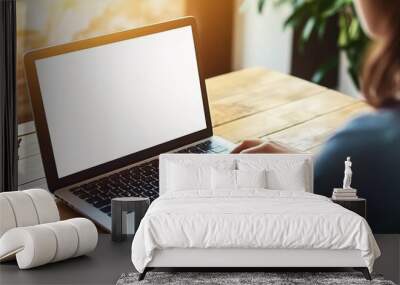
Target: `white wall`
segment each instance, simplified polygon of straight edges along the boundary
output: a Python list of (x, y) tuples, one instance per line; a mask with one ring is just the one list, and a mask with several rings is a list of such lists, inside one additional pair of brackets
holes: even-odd
[(256, 66), (260, 66), (285, 73), (290, 73), (290, 69), (292, 45), (292, 29), (283, 29), (283, 23), (290, 11), (287, 7), (274, 8), (270, 1), (267, 1), (262, 14), (259, 14), (257, 10), (257, 0), (235, 0), (234, 23), (233, 52), (233, 69), (236, 70), (248, 67)]
[(338, 90), (343, 93), (347, 95), (349, 95), (357, 98), (362, 96), (355, 86), (347, 70), (348, 68), (348, 61), (343, 51), (340, 55), (340, 64), (338, 72), (339, 72), (338, 77)]

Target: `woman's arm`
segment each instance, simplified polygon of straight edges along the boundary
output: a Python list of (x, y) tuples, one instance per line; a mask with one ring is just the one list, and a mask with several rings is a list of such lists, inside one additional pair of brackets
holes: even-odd
[(232, 151), (232, 153), (300, 153), (300, 151), (294, 148), (286, 146), (280, 143), (272, 141), (267, 141), (259, 139), (254, 139), (252, 140), (245, 140), (235, 147)]

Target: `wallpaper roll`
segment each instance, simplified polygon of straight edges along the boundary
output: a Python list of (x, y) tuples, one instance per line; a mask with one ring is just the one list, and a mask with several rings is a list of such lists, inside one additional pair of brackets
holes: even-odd
[(17, 227), (31, 226), (34, 225), (39, 224), (38, 216), (33, 202), (29, 195), (20, 191), (16, 191), (12, 192), (5, 192), (0, 194), (7, 199), (11, 206), (16, 223)]
[(59, 221), (59, 213), (53, 197), (48, 191), (41, 189), (29, 189), (31, 190), (7, 192), (0, 193), (0, 211), (1, 215), (0, 224), (0, 237), (7, 231), (15, 227), (31, 226), (44, 223)]
[(98, 241), (98, 235), (96, 227), (90, 220), (82, 218), (73, 219), (51, 223), (25, 227), (20, 227), (14, 228), (6, 232), (0, 239), (0, 261), (10, 260), (15, 257), (20, 269), (27, 269), (62, 260), (86, 254), (95, 249)]
[(51, 262), (57, 250), (57, 242), (51, 230), (41, 225), (35, 225), (37, 226), (21, 227), (12, 229), (6, 232), (0, 239), (0, 261), (6, 261), (16, 259), (20, 269), (26, 269), (45, 264)]
[(36, 212), (38, 216), (39, 224), (54, 222), (60, 220), (58, 209), (54, 199), (52, 195), (48, 191), (41, 189), (31, 189), (21, 192), (29, 195), (32, 200), (35, 207)]
[(4, 197), (0, 194), (0, 237), (8, 230), (17, 227), (16, 222), (12, 207), (11, 206), (9, 200)]
[(78, 234), (78, 238), (79, 242), (73, 257), (76, 257), (87, 253), (95, 249), (97, 245), (98, 237), (97, 229), (93, 223), (89, 220), (84, 218), (73, 218), (75, 219), (66, 220), (65, 222), (70, 224), (74, 227)]
[(77, 251), (79, 244), (79, 239), (78, 232), (71, 228), (71, 223), (61, 222), (52, 223), (46, 224), (43, 226), (49, 228), (56, 238), (58, 246), (56, 250), (56, 253), (51, 262), (55, 262), (66, 259), (70, 257), (74, 256)]

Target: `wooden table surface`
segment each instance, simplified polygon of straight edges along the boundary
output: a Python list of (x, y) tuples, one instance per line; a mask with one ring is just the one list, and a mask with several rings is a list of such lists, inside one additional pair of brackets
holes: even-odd
[[(355, 115), (365, 112), (370, 111), (370, 107), (362, 101), (295, 77), (260, 68), (253, 68), (234, 72), (208, 79), (206, 83), (210, 105), (212, 120), (215, 134), (235, 142), (248, 138), (266, 138), (275, 140), (304, 151), (316, 153), (327, 138), (339, 127)], [(26, 189), (36, 187), (47, 188), (37, 140), (33, 123), (29, 122), (19, 126), (19, 133), (22, 140), (19, 152), (19, 179), (20, 189)], [(59, 204), (62, 218), (69, 218), (79, 215), (68, 207)]]

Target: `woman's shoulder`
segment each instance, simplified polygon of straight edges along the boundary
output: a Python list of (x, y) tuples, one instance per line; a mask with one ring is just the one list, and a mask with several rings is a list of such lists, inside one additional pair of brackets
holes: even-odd
[(341, 136), (350, 137), (360, 135), (372, 135), (376, 134), (380, 136), (384, 134), (394, 136), (400, 136), (400, 109), (399, 108), (393, 109), (380, 110), (363, 114), (355, 118), (350, 121), (343, 127), (338, 131), (336, 135), (340, 137)]
[[(391, 111), (377, 111), (359, 116), (353, 119), (328, 139), (316, 157), (316, 175), (326, 175), (330, 172), (342, 172), (343, 162), (346, 157), (350, 156), (361, 165), (369, 165), (371, 161), (378, 162), (395, 160), (400, 162), (400, 148), (397, 146), (400, 145), (400, 112), (394, 113)], [(359, 162), (366, 162), (365, 164)]]
[(379, 150), (383, 148), (390, 149), (400, 144), (400, 111), (390, 111), (377, 111), (361, 115), (351, 120), (328, 139), (323, 150), (330, 153), (336, 153), (340, 152), (347, 153), (357, 152), (357, 153), (366, 151)]

